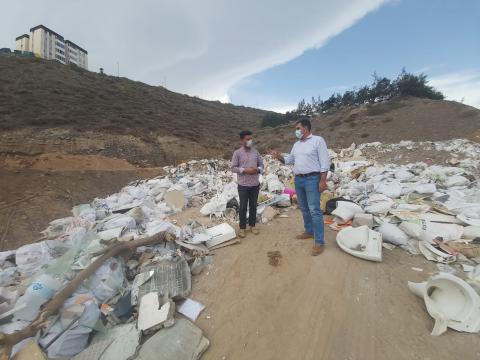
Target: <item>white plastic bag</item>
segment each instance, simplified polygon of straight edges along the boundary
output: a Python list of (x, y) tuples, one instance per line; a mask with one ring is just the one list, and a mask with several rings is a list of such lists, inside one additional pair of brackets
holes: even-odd
[(383, 222), (376, 230), (382, 234), (383, 240), (396, 245), (406, 245), (409, 238), (407, 234), (400, 229), (395, 225), (387, 222)]

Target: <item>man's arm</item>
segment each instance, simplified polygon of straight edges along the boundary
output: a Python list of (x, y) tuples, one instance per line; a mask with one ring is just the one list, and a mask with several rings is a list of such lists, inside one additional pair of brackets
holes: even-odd
[(264, 168), (263, 160), (259, 152), (257, 155), (257, 167), (258, 173), (262, 174), (261, 173), (263, 172)]
[(285, 154), (285, 155), (276, 150), (272, 150), (271, 153), (272, 156), (284, 164), (290, 165), (294, 164), (295, 160), (294, 153), (294, 146), (289, 154)]
[(320, 165), (321, 178), (320, 179), (319, 188), (320, 192), (326, 191), (327, 187), (327, 175), (330, 168), (330, 160), (328, 152), (327, 146), (323, 138), (319, 138), (319, 145), (318, 143), (317, 149)]
[(236, 152), (234, 152), (232, 159), (231, 171), (234, 173), (241, 174), (243, 174), (244, 170), (244, 168), (240, 167), (240, 163), (238, 153)]

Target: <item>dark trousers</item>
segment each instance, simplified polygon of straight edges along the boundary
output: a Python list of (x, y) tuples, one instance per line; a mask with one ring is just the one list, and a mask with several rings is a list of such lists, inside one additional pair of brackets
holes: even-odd
[(249, 226), (254, 227), (256, 222), (257, 210), (257, 206), (259, 191), (259, 185), (255, 186), (244, 186), (238, 185), (238, 189), (240, 201), (239, 215), (240, 219), (240, 229), (246, 229), (247, 217), (247, 207), (249, 207)]

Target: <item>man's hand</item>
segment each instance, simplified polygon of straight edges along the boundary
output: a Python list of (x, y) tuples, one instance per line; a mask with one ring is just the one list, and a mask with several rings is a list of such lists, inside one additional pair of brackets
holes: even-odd
[(327, 190), (327, 185), (326, 180), (321, 179), (319, 185), (319, 191), (322, 192), (326, 190)]
[(269, 153), (271, 156), (280, 161), (284, 158), (283, 157), (279, 151), (277, 150), (270, 150)]
[(251, 175), (257, 174), (258, 173), (258, 169), (253, 167), (249, 167), (251, 168), (245, 168), (244, 170), (244, 174)]

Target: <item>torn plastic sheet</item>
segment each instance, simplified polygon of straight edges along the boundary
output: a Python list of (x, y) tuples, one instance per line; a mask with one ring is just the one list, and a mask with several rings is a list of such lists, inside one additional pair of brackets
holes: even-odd
[(122, 258), (110, 258), (104, 262), (100, 268), (87, 280), (86, 285), (93, 293), (98, 301), (102, 304), (120, 292), (124, 288), (123, 284), (124, 280), (125, 268), (124, 262)]

